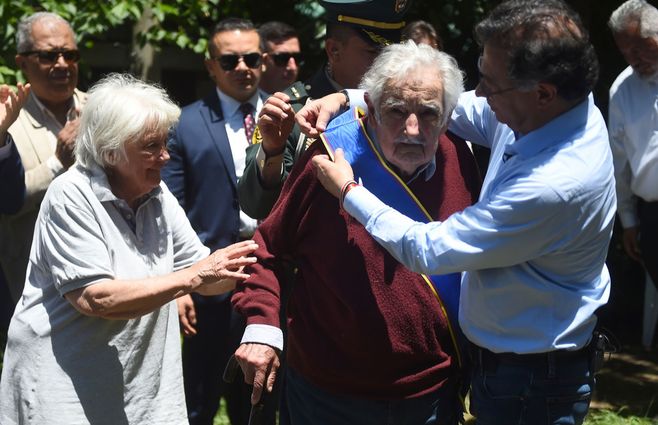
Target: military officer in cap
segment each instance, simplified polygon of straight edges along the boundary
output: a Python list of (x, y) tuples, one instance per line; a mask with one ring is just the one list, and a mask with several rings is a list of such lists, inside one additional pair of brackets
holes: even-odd
[(327, 25), (325, 43), (327, 62), (305, 83), (297, 82), (282, 93), (275, 94), (266, 101), (259, 116), (258, 127), (254, 134), (254, 143), (248, 148), (244, 172), (238, 184), (238, 196), (242, 210), (253, 218), (261, 219), (267, 216), (280, 193), (283, 184), (296, 159), (315, 140), (306, 138), (297, 127), (282, 126), (285, 116), (297, 112), (309, 98), (318, 98), (345, 89), (357, 88), (361, 78), (384, 46), (400, 41), (401, 32), (405, 25), (403, 18), (411, 2), (406, 0), (325, 0), (319, 2), (326, 10)]

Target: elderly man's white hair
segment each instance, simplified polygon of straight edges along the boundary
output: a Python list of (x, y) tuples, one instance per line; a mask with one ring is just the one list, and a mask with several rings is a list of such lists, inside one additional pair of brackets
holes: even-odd
[(50, 12), (37, 12), (33, 14), (25, 17), (18, 23), (16, 34), (16, 45), (17, 53), (23, 53), (34, 49), (34, 41), (32, 35), (32, 28), (35, 23), (43, 20), (46, 21), (60, 22), (68, 27), (75, 38), (75, 33), (69, 22), (57, 14)]
[(441, 126), (445, 125), (457, 103), (458, 98), (463, 91), (463, 74), (454, 58), (427, 45), (418, 45), (411, 40), (403, 43), (390, 45), (384, 48), (361, 80), (360, 87), (367, 92), (375, 108), (379, 108), (384, 89), (388, 81), (404, 79), (413, 69), (435, 69), (442, 80), (443, 88), (443, 114), (441, 122)]
[(146, 136), (153, 134), (167, 134), (171, 127), (177, 123), (181, 110), (169, 97), (163, 88), (143, 82), (130, 75), (113, 73), (101, 80), (90, 89), (87, 100), (82, 112), (75, 152), (77, 161), (83, 166), (88, 168), (94, 164), (105, 168), (125, 159), (125, 144), (136, 142)]
[(658, 9), (644, 0), (628, 0), (616, 9), (611, 15), (608, 24), (613, 33), (617, 33), (621, 32), (631, 23), (639, 23), (640, 35), (643, 37), (654, 37), (658, 36)]

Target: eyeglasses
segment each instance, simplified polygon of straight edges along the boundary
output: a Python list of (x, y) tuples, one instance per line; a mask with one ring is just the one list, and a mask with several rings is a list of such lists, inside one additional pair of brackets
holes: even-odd
[(244, 62), (247, 67), (254, 69), (260, 66), (262, 58), (261, 54), (257, 52), (253, 52), (242, 55), (234, 54), (224, 54), (214, 58), (216, 60), (217, 60), (221, 68), (225, 71), (233, 71), (237, 66), (240, 60)]
[(486, 98), (490, 98), (494, 96), (503, 94), (517, 89), (517, 87), (511, 87), (503, 89), (491, 91), (487, 86), (481, 83), (480, 81), (479, 86), (481, 92)]
[(35, 50), (33, 51), (28, 51), (20, 53), (20, 55), (25, 56), (36, 55), (38, 60), (42, 64), (55, 64), (58, 60), (61, 55), (67, 64), (71, 64), (76, 63), (80, 60), (80, 52), (77, 50)]
[(273, 53), (269, 55), (273, 60), (276, 66), (281, 67), (285, 67), (289, 62), (290, 58), (293, 58), (295, 60), (296, 64), (301, 66), (303, 63), (303, 57), (302, 53), (298, 52), (294, 53), (286, 52), (281, 52), (279, 53)]
[[(481, 79), (478, 85), (481, 92), (486, 98), (490, 98), (494, 96), (499, 95), (518, 89), (518, 87), (510, 87), (502, 89), (496, 90), (490, 90), (485, 83)], [(482, 77), (483, 75), (481, 71), (482, 57), (483, 56), (479, 56), (477, 64), (479, 76)]]

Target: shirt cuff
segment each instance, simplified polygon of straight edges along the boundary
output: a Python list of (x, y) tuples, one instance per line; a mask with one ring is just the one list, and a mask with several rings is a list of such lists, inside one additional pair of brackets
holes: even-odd
[(639, 221), (636, 215), (632, 212), (626, 212), (618, 211), (618, 214), (621, 221), (622, 227), (625, 229), (633, 227), (637, 227), (639, 225)]
[(1, 161), (9, 157), (11, 153), (11, 147), (13, 142), (9, 136), (7, 136), (6, 143), (6, 144), (0, 147), (0, 161)]
[(363, 186), (356, 186), (349, 191), (345, 197), (343, 204), (345, 210), (365, 227), (373, 214), (380, 209), (386, 207), (385, 204)]
[(63, 170), (64, 168), (62, 164), (59, 160), (55, 155), (53, 155), (47, 159), (46, 164), (53, 174), (55, 176), (59, 175)]
[(361, 89), (345, 89), (346, 92), (349, 99), (349, 104), (351, 108), (358, 107), (362, 109), (367, 110), (367, 105), (365, 102), (364, 95), (365, 91)]
[(257, 165), (261, 178), (263, 175), (263, 169), (278, 166), (279, 170), (279, 176), (283, 175), (283, 159), (284, 155), (282, 152), (278, 155), (267, 157), (266, 154), (262, 148), (262, 143), (258, 149), (256, 156)]
[(241, 344), (248, 343), (256, 343), (268, 345), (281, 351), (283, 350), (283, 335), (282, 330), (274, 326), (259, 324), (252, 324), (247, 326), (242, 337)]

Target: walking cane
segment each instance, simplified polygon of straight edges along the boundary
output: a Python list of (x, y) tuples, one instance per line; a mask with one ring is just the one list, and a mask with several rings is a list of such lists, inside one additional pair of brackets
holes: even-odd
[[(264, 410), (268, 392), (264, 387), (260, 399), (256, 404), (251, 406), (250, 414), (249, 418), (248, 425), (262, 425), (264, 416)], [(236, 377), (240, 367), (235, 355), (232, 355), (227, 364), (223, 374), (223, 380), (227, 383), (233, 383)]]

